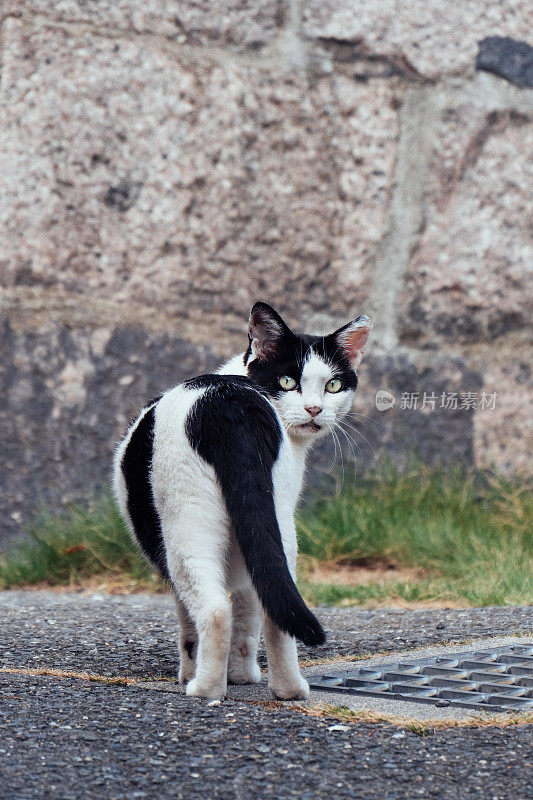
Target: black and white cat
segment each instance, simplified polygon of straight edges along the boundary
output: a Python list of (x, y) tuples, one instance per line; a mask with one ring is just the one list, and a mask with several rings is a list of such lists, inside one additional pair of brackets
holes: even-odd
[(294, 583), (297, 549), (294, 513), (302, 484), (306, 453), (313, 442), (332, 431), (335, 424), (349, 412), (357, 384), (356, 370), (361, 361), (372, 326), (371, 319), (363, 315), (328, 336), (295, 335), (276, 312), (265, 303), (255, 303), (250, 315), (248, 349), (225, 364), (217, 374), (204, 375), (180, 384), (146, 406), (117, 449), (114, 467), (114, 490), (120, 508), (146, 556), (171, 583), (175, 592), (180, 630), (180, 683), (187, 683), (186, 694), (214, 699), (224, 697), (228, 683), (259, 682), (257, 650), (263, 621), (268, 663), (268, 684), (275, 697), (282, 699), (305, 699), (309, 694), (308, 684), (300, 675), (294, 636), (310, 646), (323, 643), (326, 637), (317, 619), (305, 605)]

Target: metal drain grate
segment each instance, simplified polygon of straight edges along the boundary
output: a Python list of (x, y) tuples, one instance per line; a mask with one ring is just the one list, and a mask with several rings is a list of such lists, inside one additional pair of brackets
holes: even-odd
[(309, 678), (311, 688), (318, 690), (428, 703), (441, 707), (451, 705), (491, 711), (533, 711), (533, 644), (521, 644), (485, 650), (476, 650), (430, 658), (364, 667), (337, 673), (333, 671)]

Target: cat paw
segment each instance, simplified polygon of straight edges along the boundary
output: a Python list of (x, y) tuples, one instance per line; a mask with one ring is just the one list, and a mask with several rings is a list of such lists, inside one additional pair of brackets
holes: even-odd
[(200, 697), (211, 700), (221, 700), (225, 698), (226, 694), (226, 687), (210, 685), (202, 685), (195, 677), (187, 683), (186, 691), (186, 695), (192, 697)]
[(270, 690), (275, 699), (284, 700), (305, 700), (309, 698), (309, 686), (306, 680), (299, 676), (298, 680), (289, 682), (277, 683), (273, 682), (269, 684)]
[(261, 679), (261, 672), (259, 666), (256, 662), (246, 662), (242, 659), (238, 662), (230, 663), (228, 667), (228, 683), (235, 684), (248, 684), (259, 683)]

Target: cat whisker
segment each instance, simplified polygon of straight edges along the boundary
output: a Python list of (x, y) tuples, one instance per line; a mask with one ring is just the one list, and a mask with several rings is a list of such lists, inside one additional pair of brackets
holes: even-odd
[(363, 457), (361, 449), (359, 446), (337, 423), (339, 430), (343, 433), (350, 448), (352, 453), (353, 459), (354, 468), (353, 483), (354, 489), (357, 475), (357, 457), (355, 452), (354, 445), (358, 448), (360, 455), (362, 463), (363, 461)]
[(330, 466), (327, 470), (325, 470), (326, 474), (328, 474), (332, 471), (335, 466), (337, 459), (337, 445), (334, 437), (333, 436), (333, 431), (332, 427), (328, 424), (326, 422), (326, 426), (331, 434), (332, 434), (332, 440), (334, 444), (334, 453), (332, 462)]
[(357, 458), (354, 447), (357, 447), (362, 462), (363, 460), (363, 454), (357, 442), (341, 427), (339, 423), (337, 423), (338, 430), (342, 432), (351, 450), (354, 460), (354, 464), (357, 460)]
[[(351, 421), (355, 423), (359, 423), (365, 426), (369, 431), (369, 432), (373, 433), (373, 432), (369, 425), (365, 423), (362, 419), (357, 418), (352, 420)], [(343, 421), (347, 422), (346, 417), (345, 417)], [(354, 416), (351, 413), (350, 416)], [(376, 423), (379, 424), (381, 423)]]
[(341, 422), (337, 423), (340, 428), (342, 424), (347, 426), (350, 430), (359, 435), (366, 443), (370, 449), (372, 453), (374, 459), (379, 466), (379, 462), (380, 463), (375, 451), (372, 445), (369, 441), (359, 430), (349, 423), (344, 420)]
[(360, 418), (369, 420), (377, 425), (381, 427), (385, 427), (385, 425), (377, 420), (368, 415), (363, 414), (360, 412), (351, 411), (345, 416), (352, 416)]
[(341, 467), (342, 471), (341, 484), (341, 489), (344, 484), (345, 468), (343, 455), (342, 450), (342, 446), (334, 429), (332, 427), (331, 432), (335, 442), (337, 442), (341, 459)]

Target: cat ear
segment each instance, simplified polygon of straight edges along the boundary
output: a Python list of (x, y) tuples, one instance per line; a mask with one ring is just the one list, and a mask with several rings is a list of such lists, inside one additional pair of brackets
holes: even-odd
[(353, 370), (357, 369), (362, 360), (365, 350), (373, 325), (371, 318), (365, 315), (361, 315), (356, 319), (336, 331), (333, 335), (338, 345), (342, 348), (349, 360)]
[(291, 331), (279, 315), (272, 307), (265, 303), (261, 302), (256, 302), (253, 307), (250, 314), (248, 334), (252, 355), (260, 360), (265, 360), (276, 354), (280, 339), (287, 335), (291, 335)]

